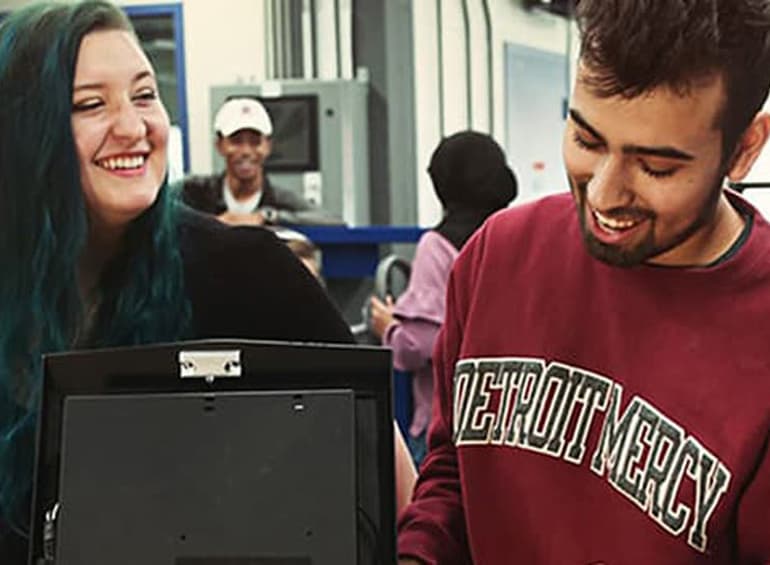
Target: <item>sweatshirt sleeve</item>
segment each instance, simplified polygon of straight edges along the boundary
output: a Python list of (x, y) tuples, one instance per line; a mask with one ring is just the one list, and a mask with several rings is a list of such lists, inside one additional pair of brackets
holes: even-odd
[(765, 450), (760, 463), (755, 472), (753, 478), (744, 491), (737, 515), (737, 544), (739, 556), (737, 563), (745, 564), (770, 564), (770, 521), (769, 517), (770, 501), (770, 437), (765, 443)]
[(467, 542), (457, 455), (453, 440), (452, 408), (454, 364), (457, 358), (461, 339), (461, 322), (456, 310), (454, 274), (450, 279), (447, 300), (446, 321), (439, 334), (434, 355), (434, 408), (429, 434), (429, 451), (422, 466), (411, 504), (404, 512), (399, 520), (398, 547), (399, 556), (416, 558), (429, 565), (458, 565), (471, 563)]

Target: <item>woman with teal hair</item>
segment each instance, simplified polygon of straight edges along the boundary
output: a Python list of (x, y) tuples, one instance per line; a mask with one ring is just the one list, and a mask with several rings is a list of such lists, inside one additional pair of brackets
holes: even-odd
[(172, 201), (166, 180), (168, 117), (159, 97), (155, 75), (122, 11), (105, 2), (91, 1), (75, 4), (41, 4), (15, 11), (0, 24), (0, 330), (0, 561), (5, 565), (24, 563), (33, 461), (35, 421), (41, 386), (41, 354), (72, 349), (136, 344), (202, 337), (238, 337), (304, 341), (351, 342), (349, 330), (321, 287), (283, 245), (267, 231), (249, 228), (230, 228), (186, 209)]

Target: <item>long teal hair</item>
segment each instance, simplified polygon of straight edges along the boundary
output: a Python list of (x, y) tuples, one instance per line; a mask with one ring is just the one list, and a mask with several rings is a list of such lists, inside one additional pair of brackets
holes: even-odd
[[(107, 29), (133, 30), (122, 10), (102, 1), (89, 1), (78, 4), (39, 4), (16, 11), (0, 24), (0, 510), (4, 522), (25, 531), (33, 470), (34, 433), (41, 385), (41, 354), (71, 349), (86, 318), (78, 288), (78, 262), (86, 242), (88, 224), (71, 124), (72, 86), (77, 55), (82, 38), (91, 31)], [(126, 232), (120, 251), (104, 270), (99, 283), (100, 305), (86, 346), (112, 346), (176, 340), (187, 334), (190, 316), (183, 283), (183, 270), (177, 239), (177, 209), (165, 182), (154, 204), (132, 223)]]

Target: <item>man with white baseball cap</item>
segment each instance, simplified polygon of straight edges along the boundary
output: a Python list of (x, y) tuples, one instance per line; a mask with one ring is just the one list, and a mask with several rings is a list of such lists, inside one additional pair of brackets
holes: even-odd
[(215, 146), (225, 162), (226, 168), (224, 173), (205, 176), (191, 176), (184, 180), (182, 193), (184, 202), (197, 210), (215, 215), (223, 222), (234, 225), (321, 224), (341, 224), (342, 222), (305, 200), (298, 194), (272, 185), (265, 174), (264, 165), (272, 150), (273, 123), (264, 105), (252, 97), (235, 97), (227, 100), (220, 108), (215, 116), (214, 125), (216, 136)]

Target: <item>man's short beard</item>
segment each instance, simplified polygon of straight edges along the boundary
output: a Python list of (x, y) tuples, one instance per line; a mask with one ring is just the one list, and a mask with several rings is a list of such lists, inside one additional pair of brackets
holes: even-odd
[(599, 240), (585, 225), (585, 212), (581, 212), (581, 218), (582, 234), (589, 253), (598, 260), (613, 266), (628, 268), (644, 263), (647, 259), (660, 253), (655, 245), (651, 230), (646, 238), (640, 243), (632, 248), (626, 249), (620, 247), (607, 244)]
[(589, 229), (587, 214), (591, 214), (586, 205), (586, 197), (587, 183), (573, 184), (570, 178), (570, 184), (574, 186), (575, 197), (581, 230), (585, 244), (590, 254), (597, 259), (610, 265), (625, 268), (637, 266), (682, 244), (713, 219), (722, 190), (722, 182), (723, 176), (720, 169), (720, 175), (715, 181), (706, 200), (692, 223), (684, 230), (667, 242), (656, 242), (654, 238), (654, 231), (656, 216), (653, 212), (649, 211), (645, 213), (651, 226), (645, 238), (632, 248), (625, 249), (620, 247), (607, 244), (599, 240)]

